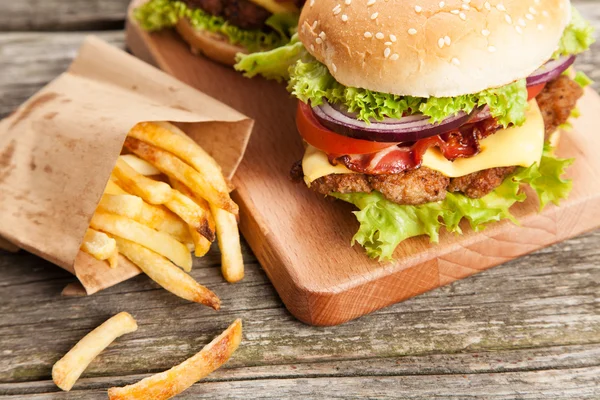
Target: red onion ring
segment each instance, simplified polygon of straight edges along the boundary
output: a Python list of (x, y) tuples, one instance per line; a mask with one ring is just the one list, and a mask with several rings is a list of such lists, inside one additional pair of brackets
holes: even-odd
[[(352, 138), (380, 142), (413, 142), (425, 138), (441, 134), (458, 128), (468, 122), (472, 115), (461, 112), (454, 116), (448, 118), (440, 123), (430, 124), (430, 117), (421, 114), (403, 117), (399, 119), (386, 118), (382, 121), (374, 121), (369, 124), (361, 120), (356, 119), (333, 107), (325, 100), (322, 105), (313, 108), (313, 112), (321, 124), (336, 133)], [(473, 113), (481, 111), (477, 110)]]
[(554, 60), (552, 60), (546, 63), (527, 78), (527, 86), (533, 86), (541, 84), (546, 83), (558, 77), (562, 73), (566, 70), (575, 62), (576, 56), (564, 56)]

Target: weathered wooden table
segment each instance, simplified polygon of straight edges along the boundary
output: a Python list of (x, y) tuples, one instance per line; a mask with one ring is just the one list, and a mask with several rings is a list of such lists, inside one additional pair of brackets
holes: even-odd
[[(148, 374), (168, 369), (194, 353), (238, 317), (244, 318), (244, 343), (227, 366), (193, 387), (178, 398), (353, 398), (468, 399), (473, 398), (518, 399), (600, 399), (600, 230), (552, 247), (336, 328), (314, 328), (302, 324), (289, 315), (249, 249), (244, 246), (247, 274), (243, 283), (228, 286), (220, 275), (217, 249), (196, 265), (192, 276), (216, 291), (223, 300), (223, 309), (218, 314), (204, 307), (178, 299), (141, 276), (90, 297), (68, 298), (60, 296), (61, 289), (75, 277), (33, 255), (0, 253), (0, 397), (47, 399), (103, 399), (109, 386), (133, 383)], [(0, 116), (4, 116), (67, 67), (84, 36), (91, 31), (119, 47), (124, 47), (123, 20), (128, 0), (1, 0), (0, 5)], [(51, 366), (83, 335), (111, 315), (124, 310), (134, 314), (141, 328), (135, 333), (123, 337), (95, 360), (70, 394), (59, 392), (50, 379)], [(600, 45), (596, 44), (593, 53), (578, 58), (579, 67), (600, 83)], [(574, 4), (600, 29), (600, 0), (577, 0)]]

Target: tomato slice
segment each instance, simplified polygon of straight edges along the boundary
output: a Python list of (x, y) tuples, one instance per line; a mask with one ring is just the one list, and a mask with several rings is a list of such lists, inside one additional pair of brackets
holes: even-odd
[(300, 101), (299, 100), (298, 105), (296, 123), (299, 132), (306, 142), (318, 149), (330, 154), (340, 155), (357, 154), (368, 154), (377, 152), (390, 147), (398, 143), (380, 142), (376, 142), (350, 138), (336, 133), (326, 128), (316, 119), (310, 106)]
[(528, 96), (528, 100), (530, 100), (538, 96), (545, 87), (547, 83), (543, 83), (541, 84), (528, 87), (527, 86)]

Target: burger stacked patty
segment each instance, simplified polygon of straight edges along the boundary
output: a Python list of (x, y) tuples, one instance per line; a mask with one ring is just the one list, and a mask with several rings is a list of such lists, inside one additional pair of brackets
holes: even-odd
[(271, 13), (262, 7), (247, 0), (182, 0), (191, 8), (199, 8), (214, 16), (219, 16), (224, 18), (231, 24), (243, 29), (252, 30), (265, 28), (265, 22), (270, 17)]
[[(424, 167), (397, 174), (379, 175), (357, 174), (333, 174), (322, 177), (311, 183), (310, 188), (319, 193), (326, 195), (335, 192), (341, 193), (370, 192), (374, 190), (381, 192), (387, 199), (398, 204), (409, 205), (417, 205), (444, 200), (447, 191), (454, 192), (460, 192), (471, 198), (480, 198), (488, 194), (500, 185), (517, 167), (507, 167), (487, 169), (458, 178), (449, 178), (437, 171)], [(553, 81), (548, 83), (545, 88), (536, 98), (544, 120), (546, 137), (555, 132), (558, 127), (567, 121), (578, 100), (583, 94), (582, 88), (569, 77), (563, 75)], [(301, 180), (303, 176), (301, 166), (297, 165), (292, 170), (292, 178)]]

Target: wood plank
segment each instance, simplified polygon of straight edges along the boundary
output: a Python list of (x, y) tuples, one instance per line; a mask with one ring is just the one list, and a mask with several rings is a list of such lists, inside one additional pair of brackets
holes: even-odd
[(124, 33), (120, 31), (111, 31), (91, 32), (55, 33), (0, 33), (0, 92), (0, 118), (6, 116), (50, 81), (66, 70), (76, 54), (86, 35), (93, 34), (120, 48), (124, 48)]
[[(258, 78), (249, 80), (232, 70), (204, 58), (192, 55), (187, 46), (174, 32), (168, 31), (152, 34), (145, 33), (131, 17), (127, 26), (127, 42), (133, 53), (155, 64), (172, 75), (255, 119), (255, 129), (240, 168), (234, 179), (238, 190), (234, 193), (241, 210), (241, 229), (290, 312), (300, 320), (313, 325), (336, 325), (498, 265), (507, 261), (600, 226), (600, 181), (595, 174), (600, 168), (594, 149), (600, 146), (600, 139), (594, 134), (600, 107), (600, 97), (590, 90), (580, 102), (582, 117), (574, 122), (575, 129), (563, 138), (558, 153), (566, 157), (576, 157), (577, 161), (568, 171), (574, 182), (574, 188), (568, 199), (562, 202), (560, 208), (550, 206), (540, 213), (536, 196), (530, 192), (528, 200), (511, 208), (521, 227), (506, 221), (488, 226), (484, 232), (473, 232), (464, 223), (462, 236), (441, 232), (439, 244), (431, 244), (428, 237), (413, 238), (400, 243), (394, 254), (395, 260), (391, 262), (379, 262), (368, 258), (360, 246), (349, 247), (357, 228), (351, 205), (341, 202), (323, 201), (323, 196), (291, 182), (287, 175), (292, 164), (303, 156), (303, 146), (295, 125), (296, 104), (278, 83)], [(132, 10), (145, 0), (133, 0)], [(262, 93), (261, 101), (256, 101), (256, 93)], [(278, 206), (271, 207), (276, 197)]]
[(0, 31), (26, 31), (30, 30), (55, 31), (110, 29), (117, 29), (122, 28), (126, 11), (128, 0), (70, 0), (66, 1), (56, 0), (21, 0), (17, 1), (2, 1), (2, 11), (0, 15)]

